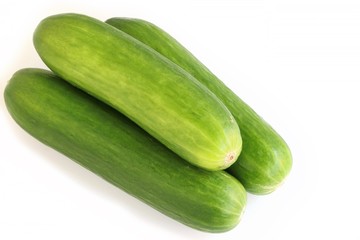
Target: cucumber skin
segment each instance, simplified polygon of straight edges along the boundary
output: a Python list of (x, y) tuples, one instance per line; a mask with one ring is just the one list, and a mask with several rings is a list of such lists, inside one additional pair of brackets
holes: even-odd
[(99, 176), (168, 216), (184, 224), (199, 230), (210, 232), (224, 232), (230, 230), (238, 224), (246, 204), (246, 192), (242, 185), (233, 177), (224, 171), (206, 171), (192, 165), (182, 159), (119, 112), (69, 84), (46, 70), (36, 69), (24, 69), (15, 73), (5, 89), (4, 97), (7, 108), (14, 120), (26, 131), (38, 140), (62, 153), (81, 165)]
[(188, 73), (149, 47), (109, 25), (93, 18), (84, 15), (74, 14), (60, 14), (44, 18), (36, 28), (33, 39), (34, 45), (38, 53), (47, 66), (58, 76), (92, 95), (123, 113), (169, 148), (191, 163), (208, 170), (219, 170), (227, 168), (236, 160), (241, 151), (242, 143), (239, 127), (230, 112), (214, 94), (200, 84)]
[(182, 45), (175, 39), (157, 26), (147, 21), (141, 19), (123, 18), (111, 18), (105, 22), (132, 36), (160, 53), (175, 63), (194, 76), (197, 80), (203, 84), (217, 96), (223, 102), (233, 115), (241, 130), (243, 145), (242, 151), (238, 159), (227, 171), (240, 180), (248, 192), (261, 195), (270, 193), (277, 189), (284, 181), (290, 172), (292, 167), (292, 157), (291, 152), (288, 146), (281, 136), (250, 107), (233, 92)]

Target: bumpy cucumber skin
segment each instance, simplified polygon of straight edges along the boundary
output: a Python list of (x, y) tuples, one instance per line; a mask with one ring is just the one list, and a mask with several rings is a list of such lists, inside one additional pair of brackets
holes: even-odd
[(177, 64), (192, 75), (214, 93), (227, 107), (232, 113), (240, 128), (243, 141), (243, 148), (240, 156), (236, 162), (227, 170), (238, 179), (242, 182), (247, 191), (256, 194), (267, 194), (273, 192), (278, 186), (282, 184), (292, 168), (292, 159), (291, 152), (288, 146), (281, 136), (250, 107), (233, 92), (183, 46), (171, 36), (157, 26), (147, 21), (141, 19), (121, 18), (111, 18), (105, 22), (128, 34), (149, 46)]
[(244, 210), (246, 202), (246, 192), (242, 185), (232, 176), (224, 171), (206, 171), (192, 165), (182, 159), (119, 112), (115, 110), (57, 77), (48, 71), (39, 69), (24, 69), (15, 73), (5, 89), (4, 95), (7, 108), (14, 120), (26, 131), (38, 140), (62, 153), (109, 182), (148, 204), (166, 215), (184, 224), (199, 230), (211, 232), (222, 232), (230, 230), (237, 225)]
[(127, 116), (169, 148), (191, 163), (208, 170), (219, 170), (227, 168), (236, 160), (241, 151), (242, 143), (239, 127), (230, 112), (225, 106), (213, 93), (203, 86), (184, 70), (157, 52), (126, 34), (103, 22), (87, 16), (76, 14), (59, 14), (44, 19), (37, 27), (33, 39), (35, 48), (44, 62), (52, 71), (65, 80), (87, 92), (118, 110)]

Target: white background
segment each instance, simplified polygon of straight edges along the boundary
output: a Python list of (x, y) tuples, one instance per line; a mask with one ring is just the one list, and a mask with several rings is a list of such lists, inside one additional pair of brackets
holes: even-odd
[(172, 1), (147, 0), (115, 1), (14, 1), (1, 0), (0, 5), (0, 82), (1, 96), (7, 81), (16, 70), (27, 67), (45, 67), (37, 55), (32, 44), (32, 33), (40, 20), (50, 15), (65, 12), (74, 12), (86, 14), (102, 20), (115, 16), (143, 18), (156, 24), (166, 30), (181, 42), (243, 99), (249, 104), (283, 136), (291, 148), (294, 159), (293, 169), (285, 184), (274, 193), (266, 196), (249, 195), (246, 211), (240, 224), (232, 231), (221, 234), (204, 233), (181, 225), (110, 185), (65, 157), (39, 143), (18, 127), (8, 114), (2, 96), (0, 103), (0, 239), (148, 239), (153, 237), (157, 239), (314, 239), (360, 239), (360, 186), (359, 128), (360, 82), (360, 2), (356, 0), (304, 0)]

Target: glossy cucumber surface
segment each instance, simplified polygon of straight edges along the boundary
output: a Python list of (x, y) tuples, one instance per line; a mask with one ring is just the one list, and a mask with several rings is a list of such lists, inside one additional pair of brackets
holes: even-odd
[(47, 66), (57, 75), (116, 109), (128, 117), (169, 148), (194, 165), (210, 170), (219, 170), (227, 168), (234, 163), (241, 151), (242, 141), (239, 128), (231, 113), (226, 107), (214, 94), (201, 84), (190, 74), (151, 48), (130, 36), (105, 23), (90, 17), (78, 14), (61, 14), (44, 18), (37, 27), (33, 39), (34, 45), (38, 53)]

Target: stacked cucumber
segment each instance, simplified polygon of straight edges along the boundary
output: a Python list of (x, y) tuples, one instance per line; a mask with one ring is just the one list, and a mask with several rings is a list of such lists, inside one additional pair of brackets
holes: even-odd
[(234, 228), (239, 222), (246, 206), (246, 191), (256, 194), (266, 194), (275, 190), (284, 180), (290, 171), (292, 163), (291, 153), (283, 139), (246, 104), (228, 88), (176, 40), (155, 25), (139, 19), (113, 18), (103, 22), (87, 16), (76, 14), (61, 14), (48, 17), (39, 24), (34, 34), (34, 45), (39, 55), (51, 71), (39, 69), (22, 69), (15, 73), (6, 87), (4, 95), (7, 107), (14, 120), (30, 134), (45, 144), (57, 150), (106, 180), (165, 214), (193, 228), (210, 232), (223, 232)]

